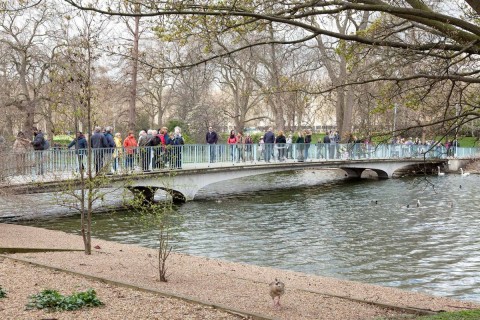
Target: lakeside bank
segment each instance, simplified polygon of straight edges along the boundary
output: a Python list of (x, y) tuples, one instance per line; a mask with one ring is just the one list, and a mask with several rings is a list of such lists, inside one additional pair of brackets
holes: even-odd
[[(65, 272), (93, 280), (108, 282), (112, 293), (124, 287), (157, 295), (158, 299), (150, 298), (139, 304), (145, 304), (142, 310), (156, 310), (147, 306), (158, 305), (166, 296), (179, 298), (182, 306), (173, 307), (182, 315), (185, 310), (194, 319), (222, 319), (233, 314), (237, 317), (267, 319), (372, 319), (382, 316), (392, 316), (414, 312), (424, 313), (439, 311), (454, 311), (465, 309), (480, 308), (476, 303), (445, 298), (355, 282), (316, 276), (302, 273), (172, 253), (168, 261), (168, 283), (162, 283), (158, 281), (156, 250), (95, 239), (92, 244), (101, 248), (95, 250), (91, 256), (87, 256), (81, 251), (30, 252), (2, 254), (6, 257), (1, 263), (4, 271), (0, 277), (0, 284), (15, 273), (11, 264), (12, 259), (50, 268), (47, 273), (52, 279), (64, 277)], [(0, 224), (0, 247), (11, 249), (5, 251), (15, 252), (14, 248), (55, 249), (82, 250), (82, 237), (61, 232), (17, 225)], [(279, 277), (286, 284), (287, 292), (282, 299), (283, 308), (274, 310), (268, 291), (268, 283)], [(102, 319), (102, 312), (111, 312), (116, 298), (110, 296), (104, 307), (90, 310)], [(55, 285), (54, 281), (42, 281), (42, 276), (38, 273), (37, 285), (30, 289), (37, 291), (43, 290), (45, 285)], [(200, 316), (205, 308), (215, 313), (208, 316)], [(190, 302), (198, 306), (198, 316), (196, 309), (187, 309)], [(62, 291), (66, 284), (57, 284), (61, 287), (49, 288)], [(161, 317), (152, 311), (151, 318)], [(130, 315), (134, 318), (133, 311), (124, 311)], [(212, 307), (228, 312), (220, 312)], [(6, 302), (0, 300), (0, 306)], [(17, 310), (23, 314), (24, 310)]]

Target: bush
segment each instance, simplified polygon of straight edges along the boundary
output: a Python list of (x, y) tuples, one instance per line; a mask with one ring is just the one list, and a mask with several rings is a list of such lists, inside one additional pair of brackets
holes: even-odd
[(55, 290), (46, 289), (38, 294), (29, 297), (29, 302), (27, 305), (27, 309), (45, 309), (57, 311), (70, 311), (79, 309), (85, 307), (94, 307), (102, 305), (104, 304), (97, 298), (95, 290), (89, 288), (87, 291), (75, 293), (69, 296), (64, 296)]

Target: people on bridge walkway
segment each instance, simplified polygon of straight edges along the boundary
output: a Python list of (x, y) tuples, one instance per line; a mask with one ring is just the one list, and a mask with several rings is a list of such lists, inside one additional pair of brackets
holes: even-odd
[(16, 173), (20, 175), (26, 175), (27, 156), (27, 152), (33, 150), (30, 140), (26, 139), (25, 135), (21, 130), (17, 135), (16, 139), (13, 145), (13, 151), (15, 155)]
[[(312, 134), (311, 130), (301, 130), (295, 136), (290, 133), (287, 138), (282, 130), (275, 134), (271, 126), (264, 134), (253, 136), (232, 130), (226, 140), (227, 145), (217, 144), (221, 138), (209, 125), (205, 138), (206, 146), (190, 145), (184, 147), (185, 142), (179, 126), (170, 134), (165, 126), (158, 130), (139, 131), (138, 142), (131, 133), (123, 142), (121, 134), (117, 132), (113, 138), (113, 147), (111, 141), (111, 128), (107, 126), (103, 132), (97, 127), (88, 139), (80, 131), (67, 148), (75, 147), (75, 152), (60, 153), (59, 149), (47, 154), (43, 152), (48, 145), (40, 129), (34, 131), (35, 137), (31, 143), (19, 132), (10, 158), (17, 160), (8, 169), (11, 175), (32, 174), (44, 174), (47, 168), (49, 172), (74, 171), (84, 171), (86, 168), (89, 143), (92, 148), (92, 164), (96, 174), (122, 173), (129, 171), (140, 171), (147, 172), (166, 168), (179, 169), (183, 167), (183, 162), (187, 156), (189, 163), (197, 164), (219, 162), (265, 162), (293, 160), (301, 162), (323, 160), (350, 160), (374, 158), (403, 157), (418, 157), (424, 154), (428, 157), (440, 157), (457, 153), (459, 141), (447, 141), (445, 148), (441, 143), (433, 141), (420, 142), (420, 139), (395, 137), (392, 143), (382, 144), (382, 148), (374, 147), (370, 138), (359, 140), (352, 133), (346, 143), (340, 144), (339, 133), (333, 130), (326, 132), (324, 136), (318, 137), (315, 144), (311, 144)], [(35, 152), (24, 156), (29, 151), (21, 150), (23, 141), (26, 147), (34, 147)]]
[(232, 130), (231, 129), (230, 134), (227, 140), (227, 144), (229, 145), (230, 151), (231, 161), (234, 162), (235, 162), (235, 146), (237, 142), (237, 137), (234, 130)]
[(206, 134), (206, 142), (209, 146), (209, 161), (210, 163), (214, 163), (216, 159), (216, 145), (218, 141), (218, 136), (216, 132), (214, 131), (212, 126), (210, 126), (207, 133)]
[(79, 132), (76, 133), (76, 138), (70, 142), (70, 144), (66, 147), (69, 148), (74, 147), (76, 155), (77, 155), (78, 169), (79, 172), (83, 172), (85, 170), (84, 161), (85, 157), (87, 153), (88, 145), (88, 143), (83, 133), (79, 131)]
[(278, 161), (285, 161), (285, 152), (286, 142), (287, 142), (284, 134), (282, 130), (280, 130), (275, 140), (275, 144), (277, 148), (278, 152), (278, 153), (277, 157)]
[(134, 135), (134, 132), (130, 130), (128, 133), (128, 135), (125, 139), (123, 143), (123, 146), (125, 149), (126, 156), (125, 161), (125, 168), (127, 171), (133, 171), (134, 167), (134, 161), (135, 149), (138, 145)]
[(35, 154), (36, 174), (39, 175), (43, 175), (45, 172), (43, 155), (43, 151), (48, 149), (49, 147), (48, 141), (45, 138), (43, 132), (35, 127), (33, 129), (34, 138), (32, 142), (33, 148), (35, 150)]
[(265, 134), (263, 138), (264, 139), (265, 147), (265, 160), (267, 163), (270, 162), (274, 151), (273, 146), (275, 142), (275, 136), (273, 132), (273, 128), (271, 127), (270, 126), (268, 130)]
[(304, 160), (305, 139), (302, 131), (300, 131), (299, 133), (298, 131), (298, 136), (296, 142), (298, 144), (297, 153), (297, 161), (301, 162), (305, 161)]
[(93, 149), (93, 153), (95, 173), (97, 174), (103, 169), (104, 163), (104, 150), (109, 147), (107, 139), (101, 131), (101, 127), (97, 126), (94, 130), (94, 132), (90, 139), (91, 147)]

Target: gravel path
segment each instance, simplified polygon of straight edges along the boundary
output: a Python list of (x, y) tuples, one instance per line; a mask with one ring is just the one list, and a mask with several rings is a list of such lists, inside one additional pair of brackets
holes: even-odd
[[(400, 307), (433, 310), (458, 310), (464, 308), (480, 308), (477, 304), (354, 282), (310, 275), (294, 272), (173, 253), (168, 262), (169, 274), (167, 283), (159, 282), (156, 268), (157, 252), (151, 249), (94, 239), (93, 245), (101, 247), (89, 257), (80, 252), (15, 253), (7, 256), (82, 274), (161, 292), (165, 295), (177, 296), (203, 303), (193, 304), (183, 300), (165, 298), (159, 295), (128, 289), (112, 284), (108, 285), (79, 277), (14, 262), (10, 259), (4, 259), (0, 265), (0, 284), (9, 292), (14, 288), (11, 298), (0, 300), (0, 319), (27, 319), (38, 318), (33, 311), (24, 312), (25, 297), (46, 288), (56, 289), (65, 294), (91, 287), (98, 291), (100, 299), (107, 303), (103, 308), (87, 310), (85, 315), (77, 318), (97, 319), (232, 319), (236, 316), (204, 306), (217, 305), (249, 314), (255, 314), (274, 319), (340, 319), (344, 320), (371, 319), (401, 315), (402, 311), (380, 307), (378, 304), (392, 305)], [(81, 237), (61, 232), (16, 225), (0, 224), (0, 247), (25, 247), (82, 249)], [(276, 277), (286, 283), (286, 293), (282, 298), (282, 309), (273, 309), (267, 286)], [(67, 319), (72, 313), (62, 313), (61, 319)], [(164, 308), (173, 314), (163, 314)]]

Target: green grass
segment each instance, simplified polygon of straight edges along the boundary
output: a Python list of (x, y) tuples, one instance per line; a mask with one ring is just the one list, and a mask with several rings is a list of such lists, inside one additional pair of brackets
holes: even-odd
[(0, 288), (0, 298), (4, 298), (8, 295), (7, 294), (5, 290), (1, 285)]
[(53, 142), (54, 144), (67, 145), (74, 139), (74, 137), (66, 135), (55, 135), (53, 138)]
[(392, 317), (384, 317), (376, 318), (376, 320), (480, 320), (480, 308), (475, 310), (465, 310), (454, 312), (446, 312), (440, 313), (436, 315), (425, 316), (405, 315), (398, 316)]
[(425, 316), (417, 317), (416, 320), (476, 320), (480, 319), (480, 309), (476, 309), (478, 310), (466, 310), (455, 312), (449, 312), (441, 313), (437, 315), (429, 316)]
[(475, 137), (464, 137), (459, 139), (460, 147), (479, 147), (480, 145), (480, 141)]

